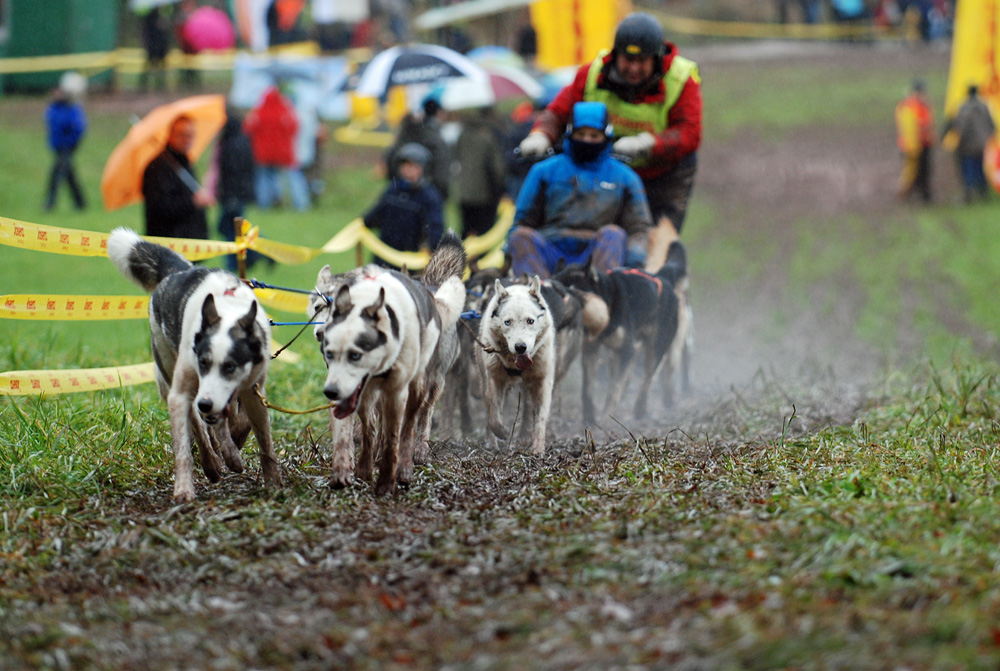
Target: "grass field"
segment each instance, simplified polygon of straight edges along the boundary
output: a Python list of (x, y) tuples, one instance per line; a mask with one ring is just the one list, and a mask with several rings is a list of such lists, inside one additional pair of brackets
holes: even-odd
[[(325, 484), (328, 431), (322, 416), (272, 416), (286, 485), (270, 492), (257, 483), (258, 460), (251, 440), (248, 474), (210, 486), (199, 476), (196, 503), (172, 507), (168, 417), (152, 386), (44, 399), (0, 398), (0, 669), (360, 668), (365, 669), (995, 669), (1000, 661), (999, 517), (1000, 372), (996, 364), (997, 202), (966, 208), (946, 197), (926, 210), (886, 203), (875, 194), (829, 209), (762, 168), (775, 147), (804, 148), (804, 137), (833, 138), (827, 148), (864, 148), (882, 136), (890, 110), (914, 70), (908, 62), (862, 70), (863, 54), (838, 65), (812, 58), (763, 66), (705, 61), (706, 156), (685, 234), (693, 275), (701, 363), (766, 352), (752, 377), (722, 377), (647, 426), (627, 420), (585, 432), (571, 417), (558, 421), (552, 447), (542, 459), (484, 450), (481, 433), (440, 442), (408, 491), (392, 499), (374, 499), (366, 486), (332, 492)], [(99, 231), (142, 222), (138, 206), (106, 214), (98, 205), (99, 171), (134, 110), (121, 101), (91, 101), (92, 130), (77, 162), (93, 205), (86, 213), (40, 211), (48, 165), (38, 100), (0, 99), (0, 217)], [(96, 366), (149, 360), (144, 323), (72, 324), (0, 321), (0, 370)], [(309, 214), (252, 211), (248, 217), (273, 239), (317, 247), (370, 203), (378, 188), (366, 154), (340, 158), (321, 206)], [(0, 247), (0, 293), (137, 293), (105, 260), (62, 257)], [(312, 342), (296, 342), (303, 363), (273, 365), (268, 394), (293, 408), (318, 405), (321, 374)], [(262, 271), (262, 280), (309, 287), (319, 263)], [(833, 372), (845, 352), (874, 351), (867, 377), (846, 379)], [(945, 71), (926, 72), (932, 91), (943, 91)], [(867, 169), (857, 157), (843, 165), (844, 175)], [(756, 190), (765, 196), (726, 198), (726, 193)], [(727, 169), (746, 176), (715, 180)], [(796, 198), (802, 211), (783, 209)]]

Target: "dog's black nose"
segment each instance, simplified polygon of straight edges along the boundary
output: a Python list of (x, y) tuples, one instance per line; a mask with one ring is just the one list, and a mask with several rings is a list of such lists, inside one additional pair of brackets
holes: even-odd
[(197, 402), (197, 406), (200, 412), (204, 414), (209, 414), (213, 409), (213, 404), (211, 400), (205, 399), (201, 399)]
[(527, 345), (523, 343), (517, 343), (514, 347), (515, 353), (520, 354), (524, 354), (527, 349)]
[(336, 387), (325, 387), (324, 392), (325, 396), (329, 399), (335, 401), (340, 399), (339, 389)]

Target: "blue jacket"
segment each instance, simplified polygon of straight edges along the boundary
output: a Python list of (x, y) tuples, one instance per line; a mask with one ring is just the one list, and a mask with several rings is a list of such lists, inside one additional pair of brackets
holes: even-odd
[(443, 234), (443, 204), (440, 194), (434, 186), (425, 183), (413, 184), (398, 178), (394, 178), (378, 201), (364, 217), (364, 222), (367, 227), (380, 230), (380, 238), (385, 244), (399, 251), (418, 251), (425, 240), (431, 249), (436, 247)]
[(610, 142), (595, 161), (576, 164), (569, 155), (569, 142), (567, 138), (565, 152), (540, 162), (531, 168), (517, 197), (514, 226), (526, 226), (557, 234), (555, 229), (571, 228), (595, 231), (606, 225), (613, 224), (623, 228), (630, 237), (645, 233), (652, 223), (648, 201), (640, 178), (630, 167), (611, 157)]
[(87, 127), (87, 120), (81, 105), (64, 101), (54, 101), (46, 107), (45, 116), (49, 146), (56, 151), (73, 149), (78, 145)]

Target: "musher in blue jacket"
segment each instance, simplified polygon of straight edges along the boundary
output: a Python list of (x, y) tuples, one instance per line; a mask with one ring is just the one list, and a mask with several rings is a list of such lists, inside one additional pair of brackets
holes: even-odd
[(613, 131), (609, 124), (606, 106), (599, 102), (579, 102), (574, 105), (572, 119), (564, 144), (565, 152), (535, 165), (529, 172), (517, 199), (514, 225), (507, 241), (513, 275), (536, 274), (543, 278), (552, 276), (561, 258), (567, 263), (583, 263), (592, 257), (592, 264), (601, 271), (626, 265), (640, 266), (644, 263), (651, 221), (651, 214), (641, 179), (631, 168), (611, 156), (611, 139)]

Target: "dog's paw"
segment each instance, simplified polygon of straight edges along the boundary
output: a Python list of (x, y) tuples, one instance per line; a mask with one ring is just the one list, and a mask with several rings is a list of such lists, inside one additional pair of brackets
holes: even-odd
[(407, 485), (413, 480), (414, 469), (412, 465), (401, 466), (398, 468), (397, 479), (400, 485)]
[(388, 477), (379, 477), (378, 481), (375, 488), (375, 496), (378, 497), (395, 494), (397, 488), (395, 480)]
[(196, 498), (195, 493), (193, 488), (176, 487), (175, 485), (173, 499), (178, 504), (193, 502)]
[(351, 484), (351, 475), (350, 471), (336, 470), (331, 476), (329, 480), (330, 487), (334, 489), (341, 489), (345, 488)]
[(280, 469), (276, 464), (267, 462), (263, 465), (262, 472), (263, 478), (267, 486), (279, 487), (282, 486), (283, 482)]

